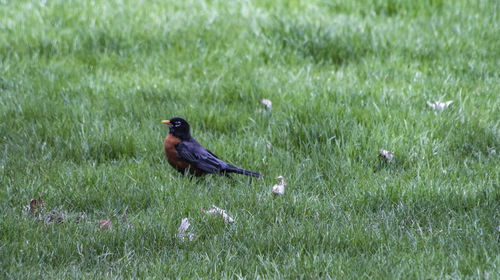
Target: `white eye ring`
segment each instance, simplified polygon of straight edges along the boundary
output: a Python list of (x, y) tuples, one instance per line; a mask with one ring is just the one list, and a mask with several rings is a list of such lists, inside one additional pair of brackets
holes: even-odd
[(176, 122), (174, 125), (174, 127), (179, 127), (180, 126), (180, 122)]

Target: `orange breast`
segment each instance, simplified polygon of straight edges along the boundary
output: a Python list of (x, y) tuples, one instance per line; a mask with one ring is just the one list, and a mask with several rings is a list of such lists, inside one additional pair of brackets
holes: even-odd
[(196, 167), (192, 166), (187, 162), (183, 161), (179, 159), (177, 149), (176, 151), (175, 146), (181, 142), (181, 140), (171, 134), (168, 134), (164, 141), (165, 153), (167, 160), (171, 166), (178, 170), (179, 172), (184, 173), (188, 168), (190, 173), (199, 176), (203, 174), (204, 172)]

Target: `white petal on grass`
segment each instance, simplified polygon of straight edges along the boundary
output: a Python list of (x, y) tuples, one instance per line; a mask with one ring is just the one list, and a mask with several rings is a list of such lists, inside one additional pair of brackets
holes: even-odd
[(190, 225), (188, 218), (184, 218), (183, 220), (182, 218), (181, 224), (178, 230), (178, 237), (182, 240), (180, 241), (185, 241), (186, 235), (188, 240), (191, 241), (195, 238), (195, 234), (191, 232), (187, 232), (188, 229)]
[(214, 216), (212, 217), (222, 216), (224, 222), (234, 223), (234, 219), (227, 214), (225, 210), (219, 208), (214, 205), (212, 205), (211, 209), (207, 211), (202, 207), (201, 210), (205, 215)]
[(441, 111), (449, 106), (453, 101), (449, 101), (443, 102), (437, 101), (433, 102), (427, 101), (426, 104), (431, 108), (435, 110)]
[(394, 153), (392, 152), (386, 151), (388, 150), (381, 149), (379, 155), (379, 156), (384, 158), (387, 162), (391, 162), (393, 159)]
[(179, 235), (181, 235), (185, 233), (189, 227), (190, 226), (190, 222), (189, 222), (188, 218), (184, 218), (183, 220), (182, 218), (181, 224), (178, 230)]
[(189, 241), (193, 241), (195, 239), (196, 235), (194, 233), (190, 232), (188, 232), (188, 235), (187, 233)]
[(277, 179), (281, 179), (281, 183), (277, 184), (274, 185), (272, 189), (272, 193), (275, 195), (283, 195), (285, 190), (286, 182), (286, 181), (283, 176), (278, 176)]
[(263, 99), (262, 98), (261, 103), (265, 105), (268, 111), (269, 109), (269, 112), (272, 108), (272, 102), (268, 99)]

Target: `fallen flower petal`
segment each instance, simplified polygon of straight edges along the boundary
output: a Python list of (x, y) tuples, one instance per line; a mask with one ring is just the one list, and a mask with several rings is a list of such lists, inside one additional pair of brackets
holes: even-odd
[(277, 179), (281, 179), (281, 183), (277, 184), (274, 185), (272, 189), (272, 193), (275, 195), (283, 195), (284, 193), (286, 182), (283, 176), (278, 176)]
[(178, 230), (179, 235), (181, 235), (185, 233), (189, 227), (190, 226), (190, 222), (189, 222), (188, 218), (184, 218), (183, 220), (182, 218), (181, 224)]
[(388, 163), (392, 161), (394, 154), (393, 152), (390, 152), (386, 150), (382, 149), (381, 148), (379, 155), (379, 156), (384, 158)]
[(193, 241), (196, 236), (194, 233), (190, 232), (188, 232), (188, 235), (187, 233), (189, 240), (189, 241)]
[(268, 111), (269, 109), (269, 112), (272, 108), (272, 102), (268, 99), (263, 99), (262, 98), (261, 103), (265, 105)]
[(426, 104), (431, 108), (435, 110), (437, 110), (441, 111), (449, 106), (453, 101), (440, 102), (438, 101), (433, 102), (427, 101)]
[(221, 215), (225, 223), (226, 222), (233, 223), (234, 221), (234, 219), (228, 215), (225, 211), (225, 210), (219, 208), (214, 205), (212, 205), (211, 209), (207, 211), (202, 207), (201, 210), (205, 215), (216, 217), (219, 215)]
[(182, 218), (181, 224), (178, 230), (178, 235), (177, 235), (184, 243), (186, 235), (187, 233), (188, 240), (191, 241), (197, 236), (194, 233), (190, 232), (186, 233), (186, 232), (190, 225), (188, 218), (184, 218), (183, 220)]

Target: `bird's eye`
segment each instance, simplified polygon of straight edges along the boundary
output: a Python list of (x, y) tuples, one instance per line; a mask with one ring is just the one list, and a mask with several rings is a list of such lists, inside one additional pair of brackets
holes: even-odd
[(180, 125), (180, 122), (175, 122), (174, 126), (177, 127), (181, 126)]

